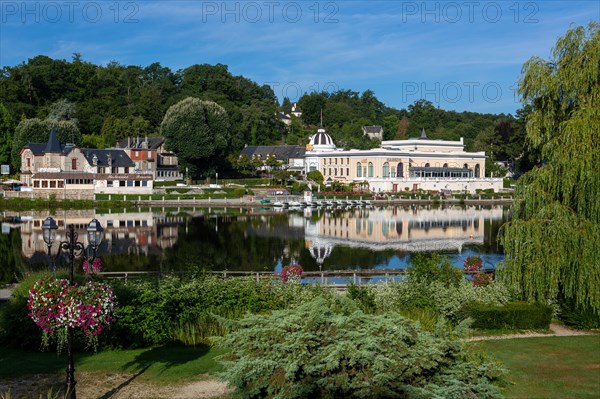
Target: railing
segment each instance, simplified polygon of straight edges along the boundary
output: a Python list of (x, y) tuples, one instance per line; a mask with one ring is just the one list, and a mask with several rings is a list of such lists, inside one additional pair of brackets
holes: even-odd
[[(362, 285), (361, 284), (401, 282), (406, 278), (408, 269), (403, 268), (399, 269), (375, 269), (353, 270), (321, 271), (305, 271), (301, 277), (301, 282), (317, 284), (333, 288), (344, 288), (350, 284)], [(253, 277), (257, 283), (263, 280), (280, 280), (279, 273), (268, 271), (225, 271), (206, 271), (206, 274), (219, 276), (223, 279), (237, 277)], [(99, 274), (109, 279), (122, 279), (124, 280), (148, 277), (160, 277), (168, 275), (180, 275), (189, 273), (187, 272), (131, 271), (126, 271), (122, 272), (103, 272)], [(492, 274), (496, 271), (492, 269), (485, 269), (483, 272)], [(476, 272), (463, 272), (467, 275), (472, 275)]]

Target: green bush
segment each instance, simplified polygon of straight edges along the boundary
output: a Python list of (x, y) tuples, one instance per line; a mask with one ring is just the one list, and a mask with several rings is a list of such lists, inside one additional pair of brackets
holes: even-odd
[(348, 297), (357, 302), (362, 310), (366, 313), (374, 313), (376, 309), (376, 305), (375, 300), (376, 296), (373, 288), (369, 286), (352, 284), (347, 287), (347, 293)]
[(464, 316), (473, 319), (472, 327), (478, 329), (516, 329), (520, 330), (535, 329), (548, 329), (552, 318), (552, 307), (541, 303), (512, 302), (501, 305), (492, 305), (475, 302), (465, 305)]
[(561, 299), (559, 302), (559, 317), (566, 325), (581, 329), (596, 329), (600, 328), (600, 319), (599, 315), (594, 313), (591, 309), (582, 308), (575, 305), (573, 300), (569, 300)]
[(237, 389), (230, 395), (242, 398), (468, 398), (501, 398), (499, 391), (493, 384), (502, 372), (494, 365), (476, 358), (466, 350), (460, 342), (443, 335), (424, 332), (412, 322), (393, 312), (383, 315), (372, 315), (361, 312), (356, 303), (340, 295), (329, 300), (320, 298), (293, 309), (276, 311), (269, 315), (249, 315), (232, 326), (232, 332), (218, 340), (220, 346), (231, 350), (219, 360), (225, 365), (221, 377)]
[(457, 286), (460, 282), (464, 280), (464, 275), (461, 269), (453, 267), (449, 258), (434, 253), (426, 255), (422, 254), (417, 254), (411, 257), (411, 266), (408, 270), (408, 280), (414, 282), (430, 283), (436, 281), (442, 282), (445, 286)]
[(447, 286), (443, 283), (438, 281), (427, 283), (409, 281), (405, 282), (378, 285), (374, 290), (376, 307), (378, 312), (395, 311), (404, 311), (416, 309), (432, 311), (436, 315), (456, 323), (465, 317), (462, 311), (464, 305), (473, 302), (477, 302), (500, 305), (511, 301), (516, 298), (515, 292), (508, 286), (500, 282), (496, 282), (484, 287), (474, 287), (471, 282), (463, 281), (455, 286)]

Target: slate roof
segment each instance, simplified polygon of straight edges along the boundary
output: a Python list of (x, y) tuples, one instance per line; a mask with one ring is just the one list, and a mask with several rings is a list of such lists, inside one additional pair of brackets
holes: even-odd
[(91, 165), (93, 165), (93, 158), (95, 154), (98, 159), (98, 166), (108, 166), (108, 159), (110, 154), (112, 162), (112, 167), (133, 167), (136, 165), (125, 152), (123, 149), (81, 149), (81, 150), (87, 161)]
[[(116, 148), (134, 149), (147, 149), (143, 146), (147, 138), (135, 137), (129, 137), (131, 138), (126, 138), (117, 143)], [(165, 141), (165, 137), (147, 137), (148, 144), (147, 148), (151, 150), (155, 150), (159, 148)]]
[(305, 146), (300, 146), (286, 145), (284, 146), (248, 146), (241, 151), (240, 155), (244, 155), (250, 157), (259, 156), (265, 160), (269, 155), (273, 154), (277, 159), (281, 160), (295, 158), (303, 158), (305, 153)]
[(50, 133), (48, 141), (44, 150), (45, 153), (61, 153), (62, 151), (62, 147), (57, 137), (56, 130), (53, 128)]

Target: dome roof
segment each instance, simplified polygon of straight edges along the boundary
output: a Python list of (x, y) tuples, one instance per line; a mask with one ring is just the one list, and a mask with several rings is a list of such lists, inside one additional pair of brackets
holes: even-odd
[(310, 138), (310, 144), (313, 148), (313, 150), (328, 150), (335, 149), (336, 147), (330, 135), (325, 132), (325, 129), (319, 128), (316, 134)]

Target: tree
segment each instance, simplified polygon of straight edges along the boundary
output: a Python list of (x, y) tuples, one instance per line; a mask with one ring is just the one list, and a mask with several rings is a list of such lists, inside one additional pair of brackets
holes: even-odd
[(10, 163), (12, 139), (14, 126), (12, 118), (10, 114), (6, 108), (3, 103), (0, 102), (0, 164), (6, 164)]
[(518, 285), (524, 298), (531, 300), (561, 300), (574, 305), (579, 312), (600, 314), (600, 175), (600, 62), (600, 24), (593, 22), (587, 28), (579, 27), (569, 30), (564, 37), (558, 39), (549, 61), (534, 57), (524, 64), (519, 89), (523, 102), (532, 106), (527, 125), (527, 139), (532, 148), (541, 151), (542, 165), (526, 173), (519, 181), (515, 195), (511, 222), (502, 227), (502, 240), (506, 253), (506, 265), (501, 271), (504, 278)]
[(188, 168), (192, 176), (197, 178), (203, 175), (212, 174), (215, 163), (219, 163), (219, 158), (223, 158), (229, 139), (229, 122), (227, 113), (221, 106), (214, 102), (201, 100), (197, 98), (189, 97), (168, 108), (160, 127), (161, 135), (165, 137), (167, 149), (176, 153), (180, 161), (180, 168)]

